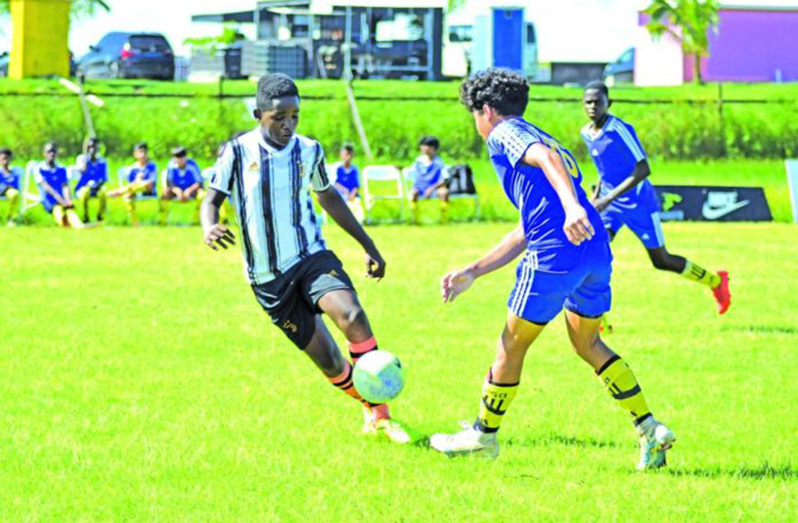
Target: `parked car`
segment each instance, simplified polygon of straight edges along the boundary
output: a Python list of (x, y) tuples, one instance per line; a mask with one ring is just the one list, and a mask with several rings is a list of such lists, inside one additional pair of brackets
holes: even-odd
[(170, 45), (164, 36), (158, 33), (138, 33), (112, 32), (107, 34), (95, 45), (90, 47), (90, 51), (79, 60), (78, 67), (78, 72), (88, 78), (146, 78), (168, 80), (172, 80), (175, 73), (175, 57)]
[(613, 84), (622, 83), (630, 83), (634, 81), (635, 53), (635, 48), (630, 48), (623, 53), (617, 60), (607, 65), (604, 70), (603, 77), (605, 81)]

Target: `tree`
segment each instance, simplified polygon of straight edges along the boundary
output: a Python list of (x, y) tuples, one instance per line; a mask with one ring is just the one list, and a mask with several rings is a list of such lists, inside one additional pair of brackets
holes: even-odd
[(701, 68), (702, 58), (709, 55), (709, 32), (717, 30), (719, 4), (718, 0), (652, 0), (650, 6), (643, 11), (652, 18), (646, 26), (651, 36), (658, 37), (668, 34), (680, 41), (684, 54), (694, 57), (694, 82), (703, 83)]

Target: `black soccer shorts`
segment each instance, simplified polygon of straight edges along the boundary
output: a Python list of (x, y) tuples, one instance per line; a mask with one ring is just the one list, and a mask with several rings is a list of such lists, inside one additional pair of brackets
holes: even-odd
[(269, 315), (273, 324), (280, 328), (286, 335), (300, 350), (304, 350), (310, 342), (315, 332), (315, 316), (322, 313), (317, 304), (322, 297), (331, 291), (343, 289), (355, 292), (354, 287), (341, 262), (333, 252), (324, 250), (301, 261), (271, 282), (251, 285), (257, 300)]

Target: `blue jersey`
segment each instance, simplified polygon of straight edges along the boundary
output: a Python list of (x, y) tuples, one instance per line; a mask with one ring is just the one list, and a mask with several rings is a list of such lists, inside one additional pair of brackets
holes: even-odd
[(446, 167), (442, 159), (436, 155), (431, 161), (425, 154), (418, 157), (411, 167), (413, 172), (414, 186), (419, 192), (424, 192), (429, 188), (439, 184), (443, 178), (444, 171)]
[(351, 164), (348, 170), (343, 164), (339, 164), (336, 169), (336, 174), (335, 183), (342, 186), (350, 193), (356, 189), (360, 189), (359, 176), (359, 169), (355, 166)]
[(167, 183), (182, 190), (185, 190), (197, 183), (202, 183), (202, 176), (198, 164), (192, 159), (188, 159), (184, 169), (180, 169), (176, 162), (170, 162), (167, 171)]
[[(596, 166), (601, 180), (600, 196), (606, 195), (630, 176), (639, 162), (647, 159), (646, 154), (639, 140), (633, 127), (617, 117), (610, 115), (601, 129), (595, 135), (592, 130), (592, 123), (582, 129), (581, 135)], [(656, 200), (656, 195), (650, 182), (646, 178), (632, 190), (625, 193), (614, 201), (619, 204), (629, 208), (641, 202), (649, 204)]]
[(86, 186), (88, 186), (93, 189), (98, 189), (108, 181), (108, 169), (107, 162), (102, 158), (98, 157), (93, 160), (87, 158), (83, 155), (80, 155), (77, 160), (77, 166), (82, 172), (75, 188), (76, 193)]
[[(548, 134), (521, 118), (517, 117), (502, 122), (493, 129), (488, 138), (488, 148), (490, 157), (500, 181), (509, 200), (520, 211), (521, 219), (529, 249), (534, 252), (536, 269), (542, 272), (567, 272), (573, 269), (580, 263), (583, 252), (590, 246), (598, 242), (607, 242), (608, 238), (598, 213), (590, 203), (581, 185), (582, 175), (572, 154)], [(584, 207), (595, 231), (595, 237), (576, 246), (567, 239), (564, 231), (565, 213), (559, 198), (542, 169), (522, 162), (526, 151), (535, 143), (541, 143), (558, 152), (571, 176), (579, 203)]]
[(48, 192), (43, 188), (44, 182), (56, 192), (61, 196), (63, 193), (63, 189), (68, 183), (67, 171), (63, 166), (57, 163), (52, 168), (48, 166), (46, 162), (41, 162), (36, 167), (34, 173), (34, 179), (39, 188), (42, 203), (49, 213), (54, 205), (58, 204), (57, 200)]
[(152, 190), (143, 194), (155, 194), (157, 183), (157, 167), (155, 163), (150, 160), (143, 168), (137, 163), (135, 163), (129, 167), (127, 178), (128, 183), (132, 183), (136, 181), (151, 182), (153, 183)]
[(16, 167), (10, 167), (10, 171), (6, 172), (0, 168), (0, 195), (3, 195), (9, 189), (14, 189), (19, 191), (21, 176), (20, 168)]

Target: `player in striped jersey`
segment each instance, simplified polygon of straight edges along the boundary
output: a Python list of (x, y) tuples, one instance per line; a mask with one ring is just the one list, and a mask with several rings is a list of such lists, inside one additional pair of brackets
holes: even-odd
[(524, 253), (517, 269), (517, 283), (509, 297), (506, 324), (498, 342), (496, 357), (485, 379), (476, 421), (456, 434), (434, 434), (429, 441), (432, 448), (449, 456), (470, 455), (495, 459), (499, 453), (497, 434), (503, 419), (519, 389), (521, 373), (527, 351), (544, 329), (564, 308), (566, 325), (571, 343), (578, 356), (593, 368), (613, 399), (630, 414), (639, 436), (640, 454), (638, 469), (656, 468), (665, 465), (665, 453), (675, 439), (672, 432), (653, 417), (637, 381), (629, 366), (602, 341), (598, 333), (601, 316), (609, 310), (611, 299), (610, 283), (612, 255), (598, 212), (592, 208), (581, 186), (582, 175), (571, 153), (550, 135), (522, 118), (528, 103), (528, 83), (519, 73), (503, 69), (488, 69), (465, 81), (461, 87), (461, 100), (473, 117), (479, 134), (487, 143), (491, 161), (508, 198), (520, 212), (520, 224), (487, 254), (466, 268), (446, 274), (440, 283), (443, 300), (449, 303), (468, 290), (475, 280), (508, 264)]
[(354, 390), (351, 363), (343, 357), (320, 315), (326, 313), (348, 340), (353, 364), (366, 353), (377, 349), (377, 342), (352, 284), (340, 261), (327, 247), (321, 233), (321, 223), (315, 212), (310, 190), (315, 192), (321, 207), (365, 249), (368, 277), (380, 279), (385, 275), (385, 262), (371, 239), (358, 222), (328, 178), (322, 148), (319, 143), (296, 133), (300, 110), (300, 96), (294, 81), (282, 74), (268, 74), (258, 82), (256, 118), (260, 123), (257, 128), (231, 141), (219, 157), (201, 213), (205, 243), (215, 250), (233, 244), (234, 234), (218, 220), (224, 199), (231, 195), (239, 224), (246, 276), (258, 302), (294, 344), (308, 356), (333, 384), (366, 407), (364, 432), (385, 435), (393, 441), (405, 443), (411, 439), (401, 425), (391, 419), (388, 406), (368, 403)]
[(681, 256), (672, 254), (666, 249), (660, 222), (660, 202), (648, 178), (651, 172), (647, 157), (633, 127), (608, 111), (612, 104), (606, 84), (596, 81), (586, 85), (583, 99), (585, 111), (591, 120), (582, 130), (581, 135), (598, 170), (600, 178), (592, 202), (601, 215), (603, 224), (612, 239), (623, 226), (627, 225), (644, 245), (655, 268), (676, 273), (688, 279), (705, 285), (712, 289), (720, 314), (725, 314), (731, 303), (727, 271), (711, 272)]

